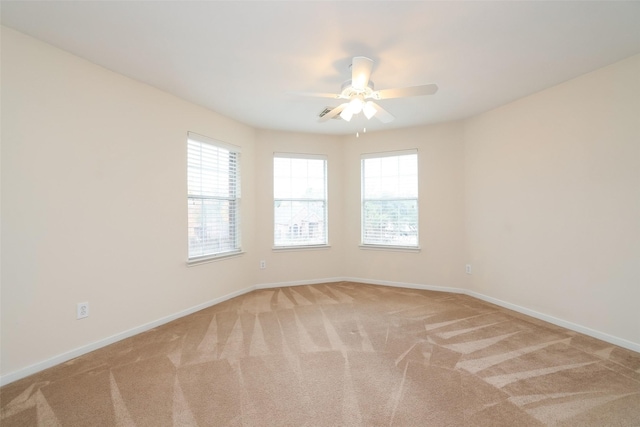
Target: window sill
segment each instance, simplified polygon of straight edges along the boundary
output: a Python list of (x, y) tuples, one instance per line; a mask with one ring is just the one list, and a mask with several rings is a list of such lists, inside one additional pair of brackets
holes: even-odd
[(418, 253), (422, 250), (420, 247), (406, 246), (402, 246), (380, 245), (360, 244), (359, 247), (364, 250), (379, 250), (388, 251), (409, 252)]
[(239, 251), (237, 252), (227, 253), (219, 255), (202, 257), (187, 261), (186, 266), (191, 267), (203, 264), (234, 258), (241, 256), (246, 252), (243, 251)]
[(330, 249), (331, 247), (330, 245), (326, 245), (311, 245), (289, 246), (284, 246), (272, 247), (273, 252), (281, 252), (296, 251), (300, 250), (304, 251), (309, 250), (321, 250)]

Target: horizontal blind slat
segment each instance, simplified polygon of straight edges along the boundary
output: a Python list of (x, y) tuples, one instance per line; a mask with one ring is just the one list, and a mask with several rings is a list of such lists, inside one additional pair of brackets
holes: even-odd
[(239, 250), (240, 241), (239, 202), (239, 153), (228, 149), (233, 146), (211, 142), (200, 139), (196, 140), (192, 139), (190, 133), (187, 148), (188, 222), (189, 250), (189, 259), (197, 258), (230, 252)]
[(327, 218), (326, 157), (286, 154), (274, 154), (274, 245), (282, 247), (289, 246), (301, 246), (323, 244), (327, 244), (327, 231), (326, 216)]
[(362, 243), (367, 244), (391, 246), (418, 246), (418, 180), (417, 153), (383, 153), (378, 157), (371, 155), (362, 155), (361, 160), (362, 188)]

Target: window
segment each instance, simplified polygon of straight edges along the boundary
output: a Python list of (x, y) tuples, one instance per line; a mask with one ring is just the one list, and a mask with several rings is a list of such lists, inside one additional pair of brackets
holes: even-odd
[(295, 154), (275, 153), (274, 161), (274, 247), (296, 247), (316, 245), (327, 245), (327, 221), (326, 156)]
[(362, 189), (362, 225), (361, 236), (363, 245), (403, 247), (418, 248), (418, 166), (417, 149), (399, 152), (367, 154), (361, 157)]
[(240, 152), (238, 147), (218, 142), (196, 134), (188, 133), (187, 167), (188, 171), (188, 230), (189, 246), (188, 257), (189, 261), (196, 261), (240, 252), (239, 206), (240, 200), (239, 162)]

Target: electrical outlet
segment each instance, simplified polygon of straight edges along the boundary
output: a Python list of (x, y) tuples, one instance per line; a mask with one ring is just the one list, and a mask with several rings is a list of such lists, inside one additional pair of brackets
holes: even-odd
[(465, 269), (466, 274), (472, 274), (471, 264), (470, 266), (470, 264), (466, 264)]
[(85, 318), (89, 316), (89, 303), (87, 302), (77, 303), (77, 319), (80, 319)]
[(266, 269), (266, 262), (265, 260), (261, 260), (260, 263), (260, 269)]

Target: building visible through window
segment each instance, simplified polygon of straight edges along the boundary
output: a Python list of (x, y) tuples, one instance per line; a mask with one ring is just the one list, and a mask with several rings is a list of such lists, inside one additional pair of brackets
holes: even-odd
[(326, 157), (314, 155), (275, 153), (274, 161), (274, 247), (287, 247), (321, 245), (327, 245), (327, 220)]

